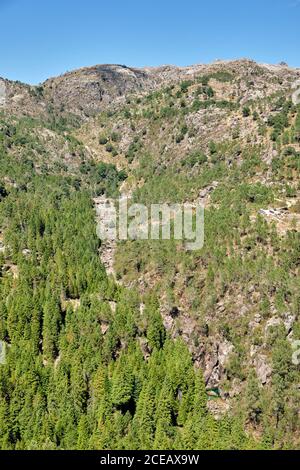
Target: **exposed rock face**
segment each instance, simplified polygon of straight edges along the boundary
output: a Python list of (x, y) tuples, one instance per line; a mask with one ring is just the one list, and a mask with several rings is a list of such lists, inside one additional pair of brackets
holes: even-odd
[(260, 381), (262, 385), (264, 385), (268, 382), (270, 378), (272, 373), (272, 369), (268, 363), (267, 361), (267, 357), (265, 355), (259, 354), (255, 358), (254, 362), (257, 376)]
[(131, 92), (135, 92), (141, 89), (148, 89), (154, 85), (153, 81), (149, 75), (144, 71), (139, 69), (135, 69), (119, 65), (99, 65), (94, 67), (81, 69), (66, 74), (59, 77), (47, 80), (44, 84), (45, 95), (49, 97), (55, 107), (62, 108), (70, 112), (84, 116), (88, 116), (93, 115), (102, 110), (108, 104), (115, 100), (117, 101)]
[(6, 99), (6, 88), (5, 81), (0, 79), (0, 107), (5, 105)]
[[(39, 86), (31, 86), (17, 82), (0, 79), (0, 106), (4, 106), (15, 114), (22, 114), (35, 116), (47, 113), (50, 107), (60, 112), (71, 113), (84, 119), (101, 111), (109, 104), (123, 102), (125, 97), (133, 93), (142, 93), (183, 80), (193, 79), (198, 75), (211, 74), (224, 71), (232, 73), (239, 78), (238, 85), (234, 90), (225, 84), (219, 85), (216, 81), (217, 92), (225, 99), (233, 94), (243, 103), (249, 100), (265, 97), (285, 88), (290, 89), (292, 83), (300, 78), (300, 72), (296, 69), (292, 69), (285, 66), (277, 66), (261, 65), (249, 60), (238, 60), (236, 61), (221, 61), (208, 65), (196, 65), (185, 67), (168, 66), (137, 68), (133, 68), (122, 65), (99, 65), (79, 69), (47, 80)], [(6, 99), (3, 103), (3, 89), (6, 89)], [(216, 126), (212, 126), (212, 132), (217, 133)], [(269, 86), (264, 86), (268, 80)], [(219, 111), (222, 115), (225, 111)], [(274, 80), (275, 76), (279, 81)]]
[(116, 241), (114, 231), (114, 226), (111, 224), (114, 219), (115, 210), (114, 207), (114, 200), (104, 197), (95, 198), (94, 201), (96, 209), (97, 219), (96, 217), (97, 227), (97, 233), (101, 241), (100, 258), (105, 268), (108, 275), (115, 276), (114, 265), (114, 255), (116, 247)]
[(224, 339), (214, 344), (211, 352), (207, 351), (205, 355), (205, 361), (204, 359), (205, 367), (204, 378), (208, 387), (218, 387), (220, 383), (222, 377), (223, 377), (227, 362), (231, 354), (234, 350), (234, 346), (228, 341)]
[(37, 88), (24, 84), (7, 80), (0, 78), (0, 108), (4, 110), (8, 110), (11, 114), (22, 115), (36, 116), (45, 114), (46, 110), (46, 104), (37, 93)]
[(280, 326), (282, 322), (280, 318), (276, 317), (271, 317), (266, 323), (265, 329), (265, 333), (267, 334), (269, 329), (273, 327), (277, 327)]
[(284, 315), (283, 320), (283, 322), (286, 329), (287, 334), (290, 334), (292, 331), (292, 329), (296, 319), (295, 315), (291, 314), (288, 312)]
[(224, 367), (226, 364), (227, 360), (228, 360), (231, 353), (233, 352), (234, 348), (233, 344), (226, 340), (222, 340), (224, 341), (220, 342), (218, 350), (218, 355), (219, 361), (222, 367)]
[(7, 347), (5, 342), (4, 341), (0, 341), (0, 364), (5, 364), (6, 358), (6, 347)]

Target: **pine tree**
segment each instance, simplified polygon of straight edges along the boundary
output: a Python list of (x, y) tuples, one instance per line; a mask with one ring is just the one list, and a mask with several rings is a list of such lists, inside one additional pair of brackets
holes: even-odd
[(114, 405), (118, 407), (128, 405), (133, 396), (134, 378), (131, 369), (126, 360), (126, 356), (122, 356), (114, 370), (112, 381), (111, 398)]
[(4, 398), (0, 398), (0, 448), (4, 450), (8, 450), (11, 448), (10, 439), (10, 423), (9, 408)]
[(90, 435), (88, 419), (86, 415), (82, 415), (80, 418), (77, 430), (78, 434), (77, 444), (76, 448), (79, 450), (87, 450), (89, 445), (89, 433)]
[(58, 352), (58, 345), (59, 333), (61, 325), (61, 314), (59, 309), (55, 301), (52, 299), (45, 303), (44, 307), (43, 324), (43, 329), (42, 333), (43, 337), (43, 350), (45, 358), (50, 360), (55, 358)]
[(154, 382), (150, 381), (145, 383), (139, 396), (136, 413), (133, 422), (133, 426), (137, 436), (139, 443), (139, 449), (148, 449), (152, 448), (153, 438), (154, 440), (155, 422), (155, 406), (156, 408), (155, 399), (155, 386)]
[(259, 415), (260, 415), (262, 410), (261, 407), (260, 392), (258, 382), (255, 371), (251, 369), (249, 376), (247, 386), (246, 398), (247, 402), (247, 408), (249, 419), (255, 423), (258, 423), (259, 419)]

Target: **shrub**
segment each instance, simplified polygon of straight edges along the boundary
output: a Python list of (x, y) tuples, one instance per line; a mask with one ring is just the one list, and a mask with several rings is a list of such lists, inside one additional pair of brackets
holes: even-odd
[(213, 155), (217, 153), (217, 146), (215, 142), (211, 141), (210, 140), (209, 146), (209, 150), (211, 155)]
[(108, 140), (106, 136), (104, 135), (100, 135), (99, 138), (99, 144), (102, 145), (106, 145), (108, 142)]
[(180, 88), (181, 92), (185, 93), (187, 92), (189, 87), (191, 86), (193, 82), (190, 80), (186, 80), (184, 81), (180, 84)]
[(120, 134), (116, 132), (112, 132), (111, 136), (111, 140), (116, 143), (117, 141), (118, 143), (121, 139), (121, 135)]
[(249, 106), (245, 106), (243, 109), (243, 117), (249, 117), (251, 113), (251, 110)]
[(207, 162), (208, 161), (207, 156), (201, 151), (197, 151), (197, 150), (193, 152), (187, 157), (187, 158), (182, 161), (182, 165), (185, 166), (192, 168), (193, 167), (197, 164), (201, 165)]
[(107, 143), (106, 148), (105, 146), (106, 151), (110, 153), (113, 152), (114, 148), (112, 144), (111, 143)]

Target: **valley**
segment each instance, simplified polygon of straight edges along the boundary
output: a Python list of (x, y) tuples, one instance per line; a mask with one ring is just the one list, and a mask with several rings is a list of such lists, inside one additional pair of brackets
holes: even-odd
[[(299, 255), (300, 191), (300, 107), (292, 101), (294, 85), (300, 78), (300, 70), (281, 65), (267, 65), (246, 59), (185, 67), (166, 66), (140, 69), (117, 65), (99, 65), (72, 71), (36, 86), (0, 79), (0, 246), (0, 340), (9, 345), (6, 364), (0, 365), (0, 418), (6, 423), (0, 432), (0, 447), (8, 449), (181, 449), (294, 449), (299, 447), (299, 365), (293, 362), (294, 343), (300, 339)], [(117, 201), (122, 194), (148, 207), (155, 203), (201, 203), (205, 209), (205, 241), (202, 249), (188, 252), (180, 240), (134, 240), (101, 242), (97, 234), (97, 207), (107, 201)]]

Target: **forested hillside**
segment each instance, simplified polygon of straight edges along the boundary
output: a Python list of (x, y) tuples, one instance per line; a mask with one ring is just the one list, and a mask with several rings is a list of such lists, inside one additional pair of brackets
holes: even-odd
[(121, 288), (108, 278), (99, 260), (93, 208), (90, 193), (81, 187), (82, 181), (75, 178), (55, 175), (37, 175), (29, 164), (17, 162), (2, 149), (1, 154), (1, 176), (6, 182), (10, 165), (9, 179), (15, 183), (1, 190), (1, 225), (4, 229), (3, 243), (7, 248), (1, 255), (1, 340), (7, 344), (7, 362), (0, 367), (1, 400), (0, 405), (1, 426), (0, 439), (2, 449), (95, 449), (196, 448), (241, 447), (255, 445), (245, 435), (239, 418), (216, 421), (206, 408), (207, 398), (202, 373), (194, 369), (190, 355), (182, 340), (173, 341), (169, 337), (162, 323), (157, 299), (149, 296), (142, 316), (139, 307), (141, 301), (137, 292)]
[[(249, 60), (179, 69), (171, 68), (136, 70), (105, 66), (73, 72), (35, 87), (7, 81), (8, 99), (0, 112), (0, 339), (5, 347), (5, 361), (0, 364), (0, 445), (2, 449), (253, 449), (298, 448), (300, 444), (299, 423), (299, 367), (292, 362), (293, 342), (300, 339), (299, 255), (300, 193), (299, 181), (300, 131), (300, 108), (291, 101), (291, 87), (300, 72), (286, 67), (259, 66)], [(145, 205), (158, 202), (199, 202), (205, 206), (205, 241), (203, 249), (189, 253), (179, 241), (130, 241), (118, 243), (113, 261), (115, 276), (108, 276), (100, 259), (101, 243), (96, 234), (94, 198), (102, 195), (117, 198), (121, 190)]]

